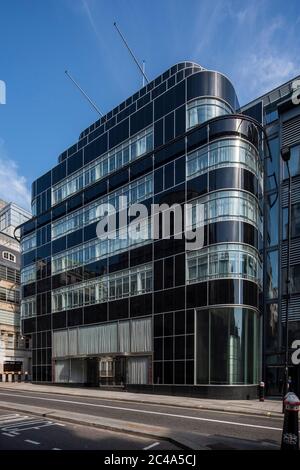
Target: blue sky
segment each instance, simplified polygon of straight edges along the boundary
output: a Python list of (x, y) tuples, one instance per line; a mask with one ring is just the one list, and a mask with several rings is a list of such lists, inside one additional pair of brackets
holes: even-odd
[(134, 0), (0, 0), (0, 79), (7, 83), (7, 103), (0, 106), (0, 198), (14, 201), (29, 208), (31, 182), (57, 163), (57, 155), (76, 141), (81, 131), (98, 118), (96, 114), (65, 75), (63, 70), (68, 69), (105, 113), (141, 87), (141, 78), (112, 24), (116, 20), (139, 60), (146, 59), (146, 74), (152, 79), (177, 61), (192, 60), (207, 68), (221, 71), (230, 77), (243, 104), (300, 73), (300, 8), (297, 0)]

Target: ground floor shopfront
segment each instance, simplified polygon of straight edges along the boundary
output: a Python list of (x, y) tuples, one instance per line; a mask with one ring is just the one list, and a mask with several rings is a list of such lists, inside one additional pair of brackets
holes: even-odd
[[(260, 373), (261, 344), (260, 339), (260, 314), (252, 309), (224, 307), (211, 309), (196, 309), (192, 312), (193, 334), (177, 335), (177, 318), (184, 317), (186, 312), (174, 313), (173, 318), (169, 315), (139, 318), (96, 325), (82, 326), (52, 331), (52, 383), (83, 384), (91, 386), (122, 386), (129, 390), (224, 398), (250, 398), (256, 396)], [(164, 329), (159, 329), (162, 320)]]

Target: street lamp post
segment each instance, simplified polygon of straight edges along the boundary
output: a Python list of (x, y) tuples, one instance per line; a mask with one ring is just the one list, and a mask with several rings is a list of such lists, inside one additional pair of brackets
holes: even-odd
[(283, 396), (283, 412), (284, 410), (284, 398), (287, 393), (289, 388), (288, 379), (289, 352), (289, 338), (288, 327), (289, 313), (290, 291), (290, 255), (291, 233), (291, 177), (289, 165), (290, 155), (290, 147), (284, 147), (281, 151), (281, 155), (282, 159), (286, 164), (288, 175), (288, 213), (287, 236), (287, 262), (286, 285), (286, 292), (287, 296), (286, 301), (286, 307), (285, 330), (285, 368), (284, 373)]

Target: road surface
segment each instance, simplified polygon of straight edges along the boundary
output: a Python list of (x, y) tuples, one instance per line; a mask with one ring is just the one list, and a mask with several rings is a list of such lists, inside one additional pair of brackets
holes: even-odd
[[(163, 405), (140, 403), (135, 403), (110, 399), (82, 397), (51, 393), (20, 391), (1, 388), (0, 393), (0, 401), (41, 407), (53, 410), (61, 410), (114, 419), (153, 426), (158, 426), (169, 429), (171, 437), (175, 437), (177, 431), (184, 432), (188, 438), (189, 433), (212, 437), (215, 443), (211, 448), (224, 448), (224, 439), (228, 441), (225, 448), (247, 448), (247, 444), (258, 449), (265, 448), (275, 449), (280, 447), (283, 418), (241, 414), (228, 412), (202, 410)], [(143, 443), (136, 438), (131, 436), (121, 435), (115, 436), (115, 442), (112, 435), (105, 440), (102, 436), (110, 433), (98, 430), (100, 444), (97, 438), (97, 445), (102, 445), (108, 449), (115, 445), (120, 449), (143, 448)], [(79, 446), (84, 444), (78, 440), (70, 441), (73, 432), (69, 431), (69, 438), (66, 434), (61, 440), (67, 445)], [(95, 439), (90, 438), (96, 429), (91, 432), (83, 427), (80, 431), (78, 426), (78, 433), (86, 433), (86, 445), (93, 445)], [(54, 428), (47, 427), (47, 434), (50, 438)], [(64, 447), (64, 444), (58, 443), (52, 447)], [(172, 448), (170, 444), (164, 442), (165, 448)], [(66, 432), (60, 425), (59, 434)], [(66, 427), (71, 431), (73, 426)], [(9, 441), (15, 440), (6, 436)], [(32, 440), (38, 439), (33, 436)]]

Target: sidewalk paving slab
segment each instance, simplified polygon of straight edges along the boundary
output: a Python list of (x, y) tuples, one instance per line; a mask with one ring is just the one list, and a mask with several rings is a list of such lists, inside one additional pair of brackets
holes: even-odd
[(151, 394), (135, 393), (123, 391), (112, 391), (83, 387), (74, 387), (36, 384), (28, 383), (5, 383), (0, 383), (0, 390), (13, 390), (30, 392), (51, 393), (66, 395), (83, 398), (94, 398), (128, 402), (141, 403), (199, 409), (214, 411), (226, 411), (232, 413), (247, 414), (269, 416), (278, 416), (282, 417), (282, 404), (280, 400), (276, 400), (266, 399), (263, 403), (258, 400), (227, 400), (211, 399)]

